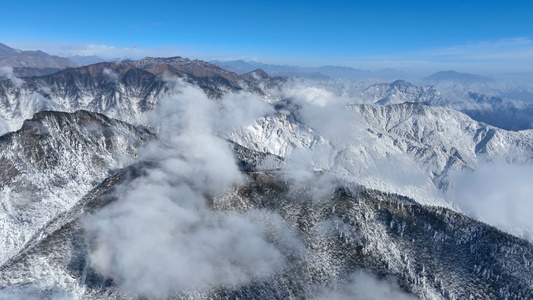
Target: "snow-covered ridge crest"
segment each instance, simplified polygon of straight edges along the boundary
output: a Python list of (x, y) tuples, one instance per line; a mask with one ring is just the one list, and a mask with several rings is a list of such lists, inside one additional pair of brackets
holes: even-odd
[[(367, 88), (361, 93), (361, 97), (366, 101), (377, 104), (382, 105), (398, 104), (404, 102), (414, 102), (449, 107), (462, 112), (474, 119), (500, 128), (515, 131), (533, 128), (533, 104), (514, 99), (509, 99), (507, 95), (518, 94), (512, 87), (493, 90), (487, 87), (479, 89), (472, 89), (461, 86), (454, 85), (450, 86), (444, 85), (429, 85), (418, 86), (401, 80), (390, 83), (381, 83), (372, 85)], [(522, 87), (517, 89), (522, 92)]]
[(265, 99), (271, 98), (268, 90), (282, 84), (283, 79), (269, 76), (265, 74), (260, 78), (249, 75), (238, 76), (215, 65), (201, 61), (176, 58), (147, 58), (136, 61), (125, 60), (117, 63), (106, 62), (75, 68), (68, 69), (49, 75), (20, 79), (0, 80), (0, 121), (0, 130), (14, 131), (20, 127), (24, 119), (30, 118), (34, 113), (44, 110), (66, 111), (71, 112), (82, 109), (100, 113), (134, 124), (145, 124), (145, 115), (154, 108), (159, 99), (175, 93), (174, 79), (179, 78), (198, 86), (211, 98), (219, 98), (230, 92), (248, 91)]
[(374, 103), (382, 105), (397, 104), (405, 102), (421, 102), (434, 101), (442, 98), (442, 93), (431, 86), (419, 87), (403, 80), (398, 80), (390, 84), (384, 83), (376, 84), (372, 85), (362, 92), (362, 96), (364, 99), (368, 99)]

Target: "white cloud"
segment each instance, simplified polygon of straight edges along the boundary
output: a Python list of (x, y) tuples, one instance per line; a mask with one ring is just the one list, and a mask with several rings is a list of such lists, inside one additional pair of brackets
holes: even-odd
[(449, 58), (459, 60), (464, 60), (483, 61), (487, 60), (520, 61), (525, 59), (529, 60), (533, 60), (533, 41), (527, 38), (510, 38), (494, 41), (483, 41), (461, 45), (457, 45), (445, 48), (427, 52), (426, 55), (439, 58)]
[(490, 73), (513, 72), (533, 72), (533, 41), (528, 38), (507, 38), (507, 39), (483, 41), (471, 42), (465, 44), (453, 45), (446, 47), (412, 51), (403, 53), (392, 53), (388, 55), (354, 57), (354, 59), (342, 64), (363, 68), (375, 69), (386, 68), (395, 68), (418, 73), (428, 73), (441, 70), (453, 69), (457, 71), (468, 72)]
[(24, 80), (21, 79), (16, 77), (13, 72), (13, 68), (9, 66), (2, 66), (4, 67), (0, 67), (0, 77), (4, 76), (5, 77), (11, 81), (15, 87), (19, 88), (25, 83)]
[(515, 165), (499, 161), (494, 163), (483, 163), (474, 171), (457, 172), (451, 176), (454, 187), (449, 196), (449, 200), (458, 206), (468, 215), (512, 233), (520, 235), (532, 241), (533, 223), (531, 216), (533, 209), (533, 186), (530, 181), (533, 176), (533, 165)]
[(376, 300), (387, 300), (391, 299), (400, 300), (412, 300), (417, 299), (413, 296), (409, 295), (402, 291), (396, 283), (390, 278), (379, 280), (373, 276), (373, 275), (363, 271), (359, 271), (352, 274), (346, 283), (337, 288), (336, 290), (327, 292), (317, 297), (317, 299), (327, 299), (346, 300), (353, 299)]
[(117, 73), (110, 69), (106, 68), (104, 68), (102, 72), (103, 72), (103, 74), (107, 76), (113, 81), (117, 82), (119, 78), (119, 75)]
[(353, 130), (352, 125), (354, 117), (346, 108), (347, 103), (352, 103), (355, 99), (340, 96), (333, 92), (325, 88), (312, 86), (305, 82), (301, 82), (291, 81), (284, 86), (279, 95), (281, 99), (289, 99), (299, 106), (297, 111), (298, 117), (303, 124), (312, 128), (325, 138), (335, 142), (337, 146), (342, 146), (345, 141), (353, 142)]
[[(220, 194), (244, 183), (244, 178), (237, 167), (230, 147), (224, 140), (213, 135), (217, 120), (230, 119), (218, 117), (225, 112), (206, 96), (199, 88), (177, 81), (177, 94), (161, 100), (152, 117), (153, 126), (158, 129), (159, 138), (141, 151), (142, 159), (156, 162), (160, 166), (119, 189), (117, 202), (86, 219), (85, 226), (94, 244), (91, 254), (91, 264), (100, 274), (112, 278), (121, 289), (150, 297), (161, 298), (184, 291), (208, 291), (221, 285), (232, 286), (244, 284), (252, 280), (269, 276), (284, 268), (285, 259), (280, 250), (272, 241), (267, 222), (283, 227), (279, 218), (259, 212), (238, 213), (214, 211), (210, 208), (207, 196)], [(241, 96), (237, 95), (235, 101), (239, 102)], [(256, 109), (243, 109), (245, 113)]]
[(133, 44), (126, 47), (122, 47), (114, 45), (100, 44), (66, 44), (66, 45), (47, 43), (17, 43), (10, 45), (14, 47), (25, 50), (40, 50), (52, 55), (56, 55), (66, 57), (78, 55), (83, 56), (98, 56), (102, 58), (111, 60), (114, 59), (140, 59), (148, 56), (155, 57), (188, 56), (195, 57), (195, 53), (189, 51), (185, 51), (180, 47), (173, 45), (158, 47), (147, 47), (137, 44)]
[(218, 101), (224, 114), (220, 114), (217, 119), (213, 120), (217, 131), (224, 131), (219, 134), (223, 136), (236, 128), (242, 128), (254, 123), (259, 118), (265, 116), (274, 114), (275, 112), (274, 108), (256, 95), (249, 92), (241, 92), (237, 93), (229, 93), (223, 96)]

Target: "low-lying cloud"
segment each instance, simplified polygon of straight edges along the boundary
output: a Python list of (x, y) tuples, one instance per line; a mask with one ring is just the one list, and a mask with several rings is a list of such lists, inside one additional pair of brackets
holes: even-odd
[[(300, 81), (290, 81), (280, 92), (280, 98), (287, 99), (290, 112), (299, 122), (301, 132), (310, 133), (314, 138), (309, 147), (295, 147), (286, 157), (286, 163), (283, 169), (287, 177), (298, 186), (306, 186), (313, 190), (316, 195), (325, 195), (339, 184), (339, 180), (343, 181), (345, 185), (351, 183), (362, 184), (371, 188), (376, 188), (412, 197), (423, 198), (429, 202), (436, 198), (436, 189), (421, 166), (419, 166), (390, 142), (367, 130), (370, 126), (358, 109), (354, 108), (360, 99), (348, 97), (324, 87), (316, 87)], [(316, 176), (316, 172), (326, 172), (325, 176)]]
[(215, 124), (225, 118), (218, 118), (223, 111), (198, 88), (178, 82), (178, 94), (162, 100), (152, 116), (160, 137), (141, 151), (142, 159), (153, 161), (160, 166), (156, 169), (149, 170), (147, 175), (137, 179), (119, 189), (117, 202), (88, 218), (85, 225), (94, 244), (91, 254), (92, 266), (101, 274), (114, 280), (121, 289), (150, 297), (163, 298), (175, 293), (191, 291), (207, 291), (222, 286), (234, 286), (244, 284), (252, 280), (269, 276), (282, 269), (285, 263), (283, 254), (268, 237), (264, 224), (258, 221), (257, 215), (213, 211), (210, 207), (208, 198), (225, 192), (244, 183), (244, 177), (236, 166), (233, 154), (227, 142), (213, 134)]
[(25, 83), (24, 80), (21, 79), (17, 77), (16, 76), (13, 71), (13, 68), (9, 66), (2, 66), (4, 67), (0, 67), (0, 77), (4, 77), (10, 80), (15, 87), (19, 88)]
[(352, 127), (354, 116), (346, 109), (346, 105), (353, 102), (353, 99), (345, 98), (336, 94), (328, 89), (311, 86), (299, 83), (289, 83), (282, 90), (281, 94), (283, 98), (289, 99), (299, 106), (297, 113), (300, 121), (306, 125), (317, 131), (318, 134), (340, 146), (346, 141), (353, 141), (354, 137)]
[(335, 299), (338, 300), (361, 299), (370, 300), (387, 300), (391, 299), (400, 300), (412, 300), (417, 299), (413, 296), (408, 294), (401, 290), (397, 284), (391, 278), (379, 280), (369, 273), (364, 271), (357, 271), (351, 275), (347, 282), (342, 285), (335, 290), (326, 293), (317, 297), (317, 300)]
[[(147, 171), (146, 175), (118, 188), (116, 202), (86, 219), (85, 224), (92, 246), (90, 257), (92, 267), (99, 273), (114, 280), (120, 289), (140, 295), (158, 298), (195, 291), (208, 293), (222, 286), (238, 286), (271, 278), (290, 264), (286, 257), (293, 255), (304, 255), (306, 248), (293, 227), (275, 212), (262, 209), (254, 209), (244, 212), (213, 210), (209, 200), (224, 201), (227, 192), (245, 183), (245, 179), (236, 166), (232, 151), (227, 142), (219, 137), (237, 128), (251, 124), (259, 117), (275, 113), (271, 105), (250, 94), (228, 94), (219, 101), (209, 100), (199, 88), (177, 81), (175, 95), (162, 99), (149, 119), (160, 137), (140, 151), (141, 159), (154, 162), (159, 166)], [(337, 174), (328, 172), (328, 168), (334, 166), (337, 152), (331, 145), (354, 141), (349, 124), (354, 120), (345, 106), (346, 101), (324, 91), (316, 90), (315, 97), (307, 98), (295, 92), (292, 99), (303, 106), (310, 106), (302, 118), (317, 127), (317, 132), (331, 140), (332, 144), (322, 144), (310, 149), (296, 149), (288, 159), (293, 161), (281, 172), (296, 190), (301, 188), (315, 200), (328, 195), (341, 183)], [(403, 296), (401, 292), (387, 281), (379, 281), (365, 273), (358, 273), (351, 277), (348, 284), (334, 295), (345, 297), (356, 295)], [(329, 132), (337, 126), (333, 121), (337, 111), (348, 129), (343, 133)], [(371, 290), (358, 290), (362, 286), (370, 286)], [(326, 112), (321, 118), (318, 112)], [(218, 203), (222, 207), (232, 207)]]
[(112, 81), (117, 82), (118, 82), (119, 78), (119, 75), (117, 73), (110, 69), (106, 68), (104, 68), (102, 72), (105, 75), (109, 77)]
[(530, 215), (533, 210), (533, 186), (530, 181), (533, 176), (533, 165), (529, 164), (522, 165), (510, 164), (503, 161), (499, 161), (492, 163), (482, 163), (475, 171), (465, 171), (456, 173), (451, 176), (454, 187), (448, 198), (468, 215), (512, 233), (521, 235), (529, 240), (533, 240), (531, 234), (533, 230), (533, 220)]

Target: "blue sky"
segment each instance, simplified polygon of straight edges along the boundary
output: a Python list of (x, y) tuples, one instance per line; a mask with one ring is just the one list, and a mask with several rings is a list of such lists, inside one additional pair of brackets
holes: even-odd
[(403, 69), (416, 68), (456, 69), (469, 68), (484, 70), (504, 68), (519, 71), (533, 71), (533, 1), (518, 0), (500, 1), (387, 1), (383, 0), (365, 1), (331, 0), (327, 1), (121, 1), (2, 1), (0, 12), (0, 42), (24, 50), (39, 49), (57, 55), (93, 54), (108, 58), (140, 58), (146, 56), (183, 56), (192, 58), (229, 60), (234, 59), (259, 60), (263, 62), (302, 65), (336, 64), (369, 69), (388, 67)]

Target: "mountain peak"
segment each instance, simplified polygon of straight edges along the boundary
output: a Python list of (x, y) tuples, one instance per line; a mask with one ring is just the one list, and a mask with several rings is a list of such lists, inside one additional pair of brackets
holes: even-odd
[(402, 79), (398, 80), (397, 80), (391, 83), (391, 87), (403, 88), (407, 88), (413, 86), (415, 86), (414, 85), (404, 80), (400, 80)]
[(472, 83), (477, 82), (481, 83), (486, 82), (490, 82), (494, 81), (492, 78), (486, 77), (480, 75), (468, 73), (461, 73), (456, 71), (450, 70), (445, 71), (440, 71), (431, 75), (427, 77), (423, 78), (423, 80), (435, 82), (448, 81), (465, 82)]
[(94, 55), (90, 56), (84, 56), (76, 55), (74, 56), (70, 56), (69, 59), (79, 64), (84, 65), (94, 64), (97, 63), (104, 62), (107, 60), (100, 57)]
[(241, 75), (242, 78), (246, 80), (253, 80), (255, 79), (264, 80), (272, 78), (263, 70), (261, 69), (256, 69), (256, 70)]
[(32, 76), (41, 74), (43, 69), (52, 69), (56, 71), (70, 67), (76, 67), (80, 65), (67, 58), (51, 55), (39, 50), (25, 51), (15, 49), (0, 43), (0, 65), (13, 67), (16, 75)]

